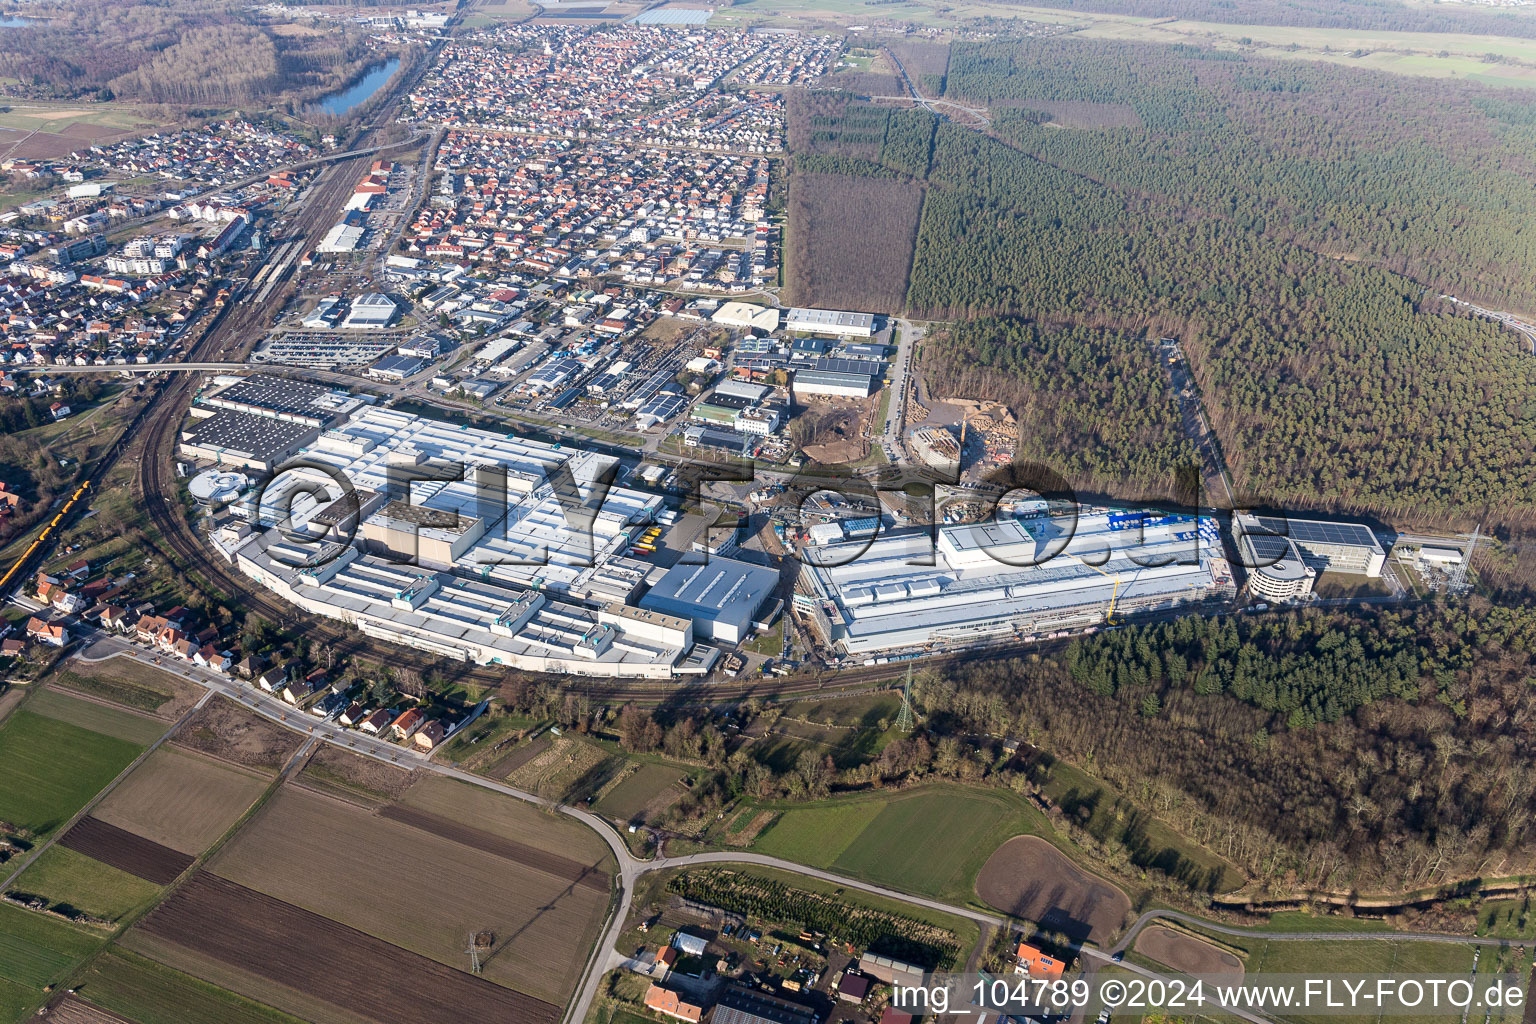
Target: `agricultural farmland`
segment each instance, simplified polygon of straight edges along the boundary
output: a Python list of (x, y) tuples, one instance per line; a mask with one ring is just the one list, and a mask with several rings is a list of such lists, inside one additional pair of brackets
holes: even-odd
[[(457, 969), (467, 967), (466, 934), (490, 930), (497, 940), (485, 959), (484, 978), (548, 1002), (562, 1002), (574, 987), (608, 903), (607, 873), (597, 862), (523, 863), (465, 842), (372, 813), (356, 804), (293, 786), (280, 790), (209, 865), (216, 875)], [(378, 877), (378, 865), (389, 864), (389, 879), (409, 880), (400, 886)]]
[(59, 840), (59, 845), (158, 885), (168, 884), (190, 866), (194, 858), (90, 816), (82, 819)]
[(106, 952), (91, 964), (80, 984), (80, 993), (102, 1007), (130, 1018), (138, 1024), (299, 1024), (298, 1018), (216, 987), (186, 974), (129, 952), (114, 949)]
[(378, 1021), (410, 1020), (419, 1024), (502, 1024), (507, 1021), (552, 1024), (559, 1016), (558, 1008), (418, 955), (367, 934), (203, 871), (199, 873), (146, 918), (141, 925), (148, 933), (292, 987), (320, 1000), (337, 1004)]
[(179, 852), (195, 856), (203, 851), (238, 819), (268, 785), (268, 781), (257, 773), (168, 745), (152, 754), (93, 810), (93, 817)]
[(1044, 827), (1038, 813), (1012, 794), (938, 785), (896, 794), (879, 793), (786, 810), (759, 838), (752, 849), (914, 893), (967, 902), (974, 880), (988, 854), (1010, 836)]
[(1014, 916), (1030, 920), (1079, 940), (1089, 940), (1102, 945), (1125, 924), (1131, 909), (1131, 902), (1120, 889), (1082, 870), (1055, 847), (1037, 836), (1019, 836), (1002, 845), (987, 861), (975, 885), (976, 893), (988, 904)]
[(144, 749), (142, 745), (37, 713), (26, 704), (0, 724), (0, 764), (6, 765), (6, 785), (0, 787), (0, 819), (39, 836), (46, 835), (64, 823), (128, 765)]
[(15, 891), (44, 897), (55, 907), (68, 907), (103, 921), (116, 922), (126, 914), (149, 905), (160, 893), (160, 886), (58, 843), (44, 852), (17, 880), (11, 888)]
[(79, 727), (144, 746), (156, 741), (166, 730), (166, 723), (148, 715), (111, 707), (96, 701), (82, 699), (59, 690), (46, 687), (34, 692), (24, 708), (32, 713), (71, 723)]
[(0, 1022), (19, 1020), (45, 999), (44, 988), (60, 981), (99, 945), (101, 940), (84, 929), (67, 924), (57, 919), (34, 913), (0, 902)]

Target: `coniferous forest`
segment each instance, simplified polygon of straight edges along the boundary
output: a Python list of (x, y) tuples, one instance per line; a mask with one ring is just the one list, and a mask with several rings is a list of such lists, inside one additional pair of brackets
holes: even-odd
[[(845, 178), (898, 176), (923, 183), (924, 196), (906, 304), (915, 317), (992, 323), (990, 347), (967, 329), (965, 347), (1002, 352), (1010, 317), (1049, 330), (1076, 326), (1180, 339), (1242, 500), (1308, 510), (1381, 515), (1403, 523), (1529, 526), (1536, 505), (1536, 361), (1522, 338), (1440, 299), (1443, 292), (1516, 313), (1536, 305), (1536, 102), (1519, 92), (1300, 61), (1269, 61), (1224, 51), (1067, 37), (956, 42), (943, 79), (946, 97), (988, 107), (990, 123), (981, 129), (820, 93), (792, 108), (791, 145)], [(1148, 438), (1147, 421), (1166, 405), (1166, 390), (1107, 361), (1094, 387), (1104, 394), (1146, 383), (1134, 420), (1112, 430), (1064, 431), (1055, 411), (1035, 427), (1062, 467), (1138, 481), (1167, 471), (1168, 445), (1133, 454), (1116, 448), (1121, 438)], [(1002, 369), (995, 359), (937, 363), (941, 375), (992, 371), (984, 391), (1017, 396), (1050, 379), (1079, 394), (1094, 369), (1063, 364), (1069, 344)], [(1042, 395), (1027, 405), (1054, 411), (1063, 398)], [(1070, 110), (1071, 129), (1055, 121)]]

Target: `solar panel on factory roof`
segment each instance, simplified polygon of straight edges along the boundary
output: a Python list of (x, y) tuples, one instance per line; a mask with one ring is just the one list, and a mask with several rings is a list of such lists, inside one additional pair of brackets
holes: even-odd
[(1366, 547), (1373, 547), (1379, 545), (1374, 535), (1367, 527), (1359, 524), (1306, 520), (1288, 520), (1277, 518), (1261, 518), (1257, 521), (1267, 531), (1289, 537), (1299, 543), (1320, 543)]

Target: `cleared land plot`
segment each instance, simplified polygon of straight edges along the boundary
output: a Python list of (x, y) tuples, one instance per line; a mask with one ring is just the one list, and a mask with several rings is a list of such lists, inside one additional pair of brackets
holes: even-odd
[(1033, 921), (1079, 940), (1086, 939), (1102, 944), (1121, 927), (1132, 906), (1122, 890), (1083, 871), (1047, 841), (1033, 836), (1018, 836), (1003, 844), (987, 861), (976, 881), (976, 893), (987, 903), (1008, 914)]
[(894, 313), (903, 310), (923, 196), (920, 186), (900, 181), (842, 175), (796, 173), (791, 180), (789, 199), (788, 286), (795, 305)]
[(49, 833), (73, 815), (142, 751), (142, 745), (93, 731), (22, 708), (0, 724), (0, 764), (5, 765), (5, 784), (0, 787), (0, 819), (39, 835)]
[(43, 896), (56, 906), (68, 906), (97, 918), (114, 922), (130, 912), (148, 905), (160, 894), (160, 886), (75, 850), (56, 844), (45, 851), (17, 880), (12, 888), (16, 891)]
[(219, 988), (184, 973), (131, 953), (114, 949), (106, 952), (90, 966), (79, 986), (79, 991), (93, 1002), (142, 1024), (298, 1024), (298, 1018)]
[(86, 1002), (74, 996), (66, 996), (62, 1001), (55, 1005), (43, 1019), (51, 1024), (136, 1024), (127, 1018)]
[(112, 707), (97, 701), (76, 697), (51, 688), (39, 689), (25, 707), (27, 711), (66, 722), (94, 732), (146, 746), (158, 739), (166, 730), (165, 724), (156, 718)]
[(266, 788), (268, 780), (250, 771), (167, 745), (154, 752), (93, 810), (93, 817), (176, 851), (194, 856), (203, 852), (238, 819)]
[(998, 841), (997, 830), (1008, 826), (1014, 809), (1003, 800), (963, 790), (940, 789), (892, 800), (833, 864), (837, 870), (860, 877), (879, 879), (902, 890), (937, 895), (952, 893), (968, 888), (980, 865), (980, 857)]
[(272, 771), (279, 770), (303, 743), (298, 735), (275, 724), (223, 697), (215, 697), (196, 713), (174, 736), (173, 743), (244, 766)]
[(1134, 947), (1136, 951), (1185, 974), (1218, 975), (1223, 983), (1232, 984), (1241, 983), (1244, 974), (1243, 965), (1237, 957), (1203, 940), (1155, 924), (1143, 930), (1136, 940)]
[[(472, 931), (494, 931), (497, 941), (485, 964), (484, 978), (552, 1002), (563, 1000), (575, 985), (608, 900), (608, 888), (582, 884), (371, 813), (358, 805), (291, 786), (278, 793), (210, 865), (221, 876), (445, 964), (464, 965), (466, 936)], [(379, 865), (388, 865), (390, 878), (411, 880), (406, 887), (378, 879)]]
[(499, 1024), (506, 1021), (555, 1024), (560, 1009), (412, 953), (404, 949), (217, 876), (202, 871), (147, 917), (142, 926), (150, 933), (189, 947), (381, 1021), (409, 1020), (423, 1024)]
[(193, 857), (91, 816), (82, 819), (59, 840), (59, 845), (158, 885), (168, 884), (192, 864)]
[(677, 769), (657, 764), (647, 764), (613, 788), (593, 808), (599, 813), (620, 821), (647, 820), (676, 800), (682, 792), (678, 782), (681, 772)]
[(320, 746), (299, 775), (304, 783), (352, 799), (360, 799), (370, 803), (381, 803), (396, 799), (406, 791), (414, 781), (413, 772), (342, 750), (330, 744)]
[(149, 713), (168, 720), (176, 719), (196, 702), (204, 692), (202, 688), (169, 672), (149, 666), (127, 657), (115, 657), (103, 662), (87, 662), (76, 659), (67, 662), (67, 668), (54, 678), (56, 685)]

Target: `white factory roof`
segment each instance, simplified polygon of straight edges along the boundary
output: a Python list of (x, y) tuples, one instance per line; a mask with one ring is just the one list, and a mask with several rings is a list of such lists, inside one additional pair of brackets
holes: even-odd
[[(596, 482), (612, 459), (598, 454), (454, 424), (387, 409), (367, 407), (321, 435), (300, 457), (341, 473), (358, 491), (389, 491), (391, 466), (412, 466), (422, 476), (428, 464), (464, 465), (465, 481), (413, 483), (412, 504), (489, 520), (488, 530), (465, 554), (460, 565), (488, 579), (511, 583), (534, 583), (559, 591), (579, 589), (600, 573), (604, 561), (628, 547), (622, 532), (628, 524), (650, 520), (661, 504), (660, 497), (614, 485), (604, 496)], [(504, 468), (508, 477), (505, 516), (490, 510), (474, 479), (475, 466)], [(268, 488), (267, 504), (281, 505), (283, 489), (299, 484), (289, 473)], [(321, 473), (310, 471), (304, 478), (320, 482), (338, 498), (340, 490)], [(600, 508), (589, 507), (601, 496)]]
[(1203, 596), (1225, 572), (1217, 551), (1195, 547), (1196, 541), (1175, 536), (1194, 531), (1194, 525), (1147, 527), (1135, 547), (1133, 532), (1110, 530), (1106, 515), (1083, 517), (1070, 537), (1062, 525), (1046, 518), (1023, 522), (1011, 519), (942, 528), (936, 546), (922, 530), (887, 535), (875, 540), (828, 544), (807, 550), (806, 571), (820, 597), (834, 602), (845, 620), (849, 652), (920, 644), (949, 631), (955, 637), (1005, 631), (1014, 621), (1073, 607), (1109, 602), (1112, 596), (1127, 604), (1166, 598), (1170, 603)]
[(777, 330), (780, 324), (780, 312), (777, 308), (767, 307), (739, 301), (730, 301), (721, 306), (711, 317), (712, 321), (723, 325), (760, 330), (769, 333)]

